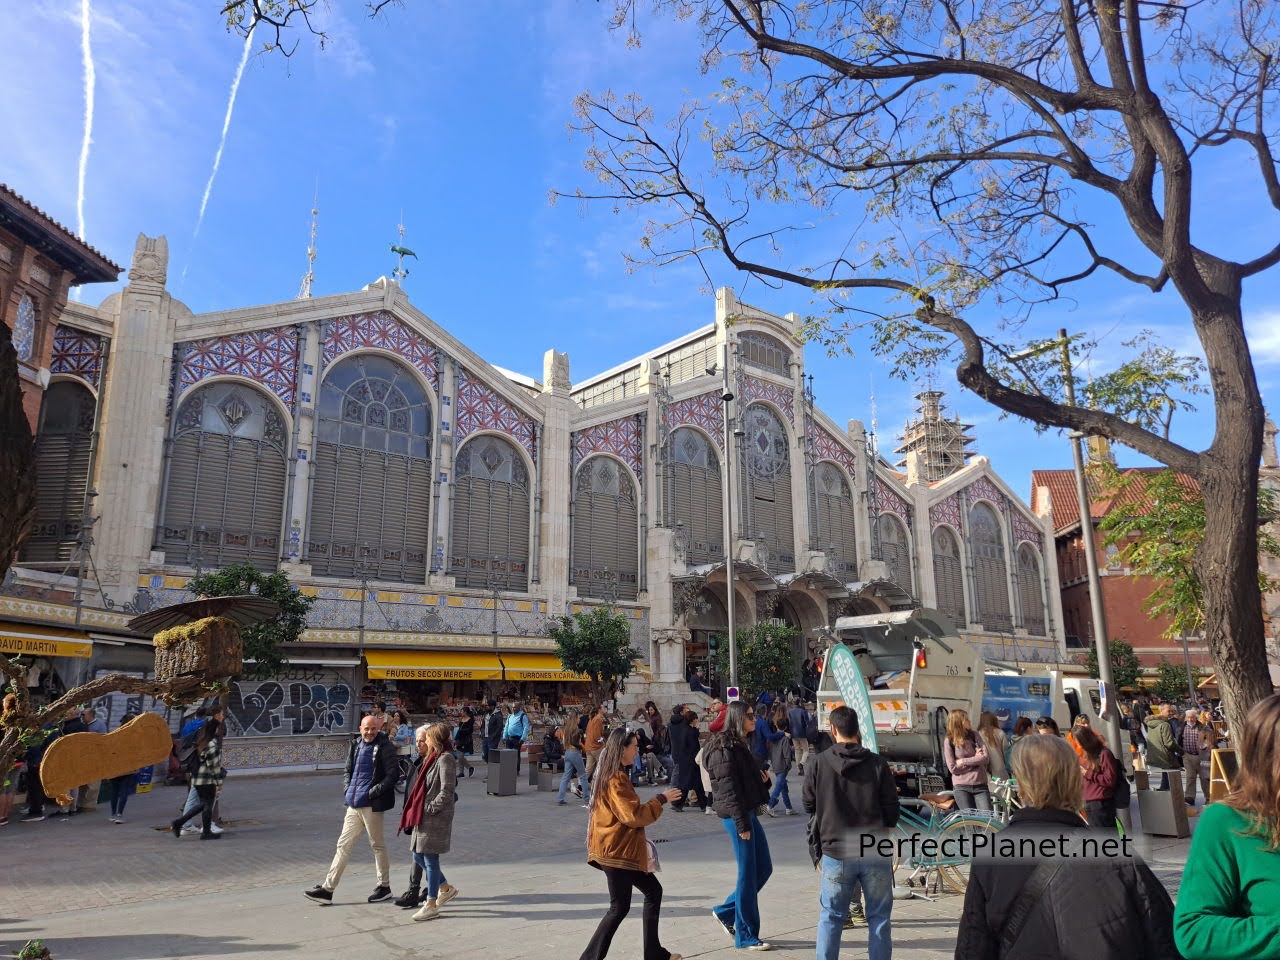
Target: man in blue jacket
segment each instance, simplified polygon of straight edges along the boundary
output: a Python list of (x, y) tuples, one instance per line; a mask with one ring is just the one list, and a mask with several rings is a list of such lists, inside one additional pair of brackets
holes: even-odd
[(344, 800), (346, 811), (334, 858), (324, 882), (303, 894), (311, 899), (328, 905), (345, 869), (353, 847), (361, 832), (367, 834), (374, 855), (378, 883), (367, 901), (372, 903), (391, 898), (389, 862), (384, 839), (383, 819), (385, 811), (395, 806), (395, 789), (398, 777), (398, 762), (396, 750), (382, 730), (378, 720), (371, 715), (362, 719), (359, 737), (352, 742), (346, 764), (344, 778)]
[[(519, 701), (514, 701), (510, 707), (508, 716), (503, 731), (503, 746), (507, 749), (513, 749), (519, 751), (528, 740), (531, 733), (531, 724)], [(518, 753), (517, 762), (517, 776), (519, 775), (521, 764), (521, 758)]]

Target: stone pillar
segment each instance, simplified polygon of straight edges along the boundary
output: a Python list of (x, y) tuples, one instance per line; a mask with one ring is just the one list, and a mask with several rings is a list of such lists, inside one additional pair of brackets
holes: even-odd
[(160, 496), (172, 352), (178, 316), (190, 313), (165, 290), (169, 249), (165, 237), (151, 238), (139, 234), (126, 288), (104, 304), (102, 312), (113, 315), (114, 331), (107, 380), (103, 385), (96, 511), (100, 518), (95, 528), (94, 559), (106, 595), (117, 602), (129, 602), (138, 590), (140, 572), (150, 562)]
[(691, 631), (680, 628), (656, 628), (651, 630), (653, 654), (652, 669), (655, 680), (662, 682), (678, 682), (684, 680), (684, 657), (685, 645), (691, 638)]
[(452, 588), (455, 582), (449, 573), (450, 557), (452, 503), (454, 492), (455, 423), (457, 366), (452, 357), (439, 352), (437, 359), (439, 374), (438, 420), (435, 441), (436, 476), (433, 485), (435, 493), (432, 549), (428, 585), (440, 588)]
[(302, 326), (299, 332), (301, 343), (295, 388), (293, 448), (290, 452), (290, 460), (294, 465), (284, 558), (280, 568), (293, 579), (311, 577), (311, 566), (306, 560), (306, 542), (309, 531), (308, 516), (313, 482), (316, 416), (321, 380), (323, 356), (324, 323), (313, 321)]
[(908, 490), (911, 496), (913, 515), (913, 530), (915, 553), (917, 559), (918, 597), (924, 607), (937, 608), (937, 592), (934, 574), (934, 561), (932, 549), (932, 528), (929, 511), (929, 486), (923, 482), (908, 483)]
[(540, 536), (540, 562), (541, 582), (548, 604), (548, 616), (564, 616), (568, 611), (570, 564), (571, 435), (575, 406), (570, 394), (569, 354), (548, 350), (544, 356), (543, 394), (544, 418), (542, 444), (542, 506)]

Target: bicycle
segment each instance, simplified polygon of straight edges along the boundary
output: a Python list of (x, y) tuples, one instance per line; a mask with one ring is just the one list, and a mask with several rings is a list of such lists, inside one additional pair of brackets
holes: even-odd
[[(1016, 780), (1012, 778), (1006, 779), (991, 777), (990, 782), (990, 792), (1002, 826), (1007, 824), (1013, 812), (1023, 806), (1018, 796)], [(1122, 819), (1117, 815), (1115, 823), (1118, 836), (1122, 839), (1127, 835)]]
[[(927, 785), (937, 786), (938, 791), (922, 793), (920, 798), (903, 798), (897, 830), (899, 843), (907, 841), (912, 851), (919, 851), (926, 843), (937, 852), (929, 856), (921, 852), (904, 857), (900, 852), (895, 854), (892, 866), (894, 876), (903, 865), (912, 869), (905, 882), (906, 887), (918, 886), (938, 892), (943, 888), (955, 893), (963, 893), (967, 886), (973, 846), (972, 838), (980, 834), (996, 833), (1004, 824), (993, 813), (975, 810), (942, 811), (939, 803), (953, 797), (951, 793), (942, 791), (940, 778), (929, 784), (934, 778), (922, 778), (922, 789)], [(929, 814), (927, 818), (922, 813), (927, 809)]]

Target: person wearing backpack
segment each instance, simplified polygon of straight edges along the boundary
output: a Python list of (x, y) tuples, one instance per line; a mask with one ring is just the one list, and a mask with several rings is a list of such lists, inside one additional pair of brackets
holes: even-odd
[(1093, 731), (1086, 727), (1075, 732), (1076, 741), (1084, 751), (1085, 757), (1081, 764), (1084, 783), (1083, 794), (1085, 802), (1086, 818), (1090, 826), (1104, 830), (1114, 830), (1121, 801), (1127, 810), (1129, 799), (1128, 783), (1118, 760)]
[(811, 746), (811, 734), (809, 713), (796, 698), (792, 697), (786, 712), (788, 725), (793, 743), (798, 771), (802, 777), (805, 771), (805, 761), (810, 754)]
[[(185, 825), (181, 831), (184, 835), (201, 833), (201, 827), (194, 822), (194, 813), (200, 810), (202, 803), (192, 779), (198, 771), (200, 760), (198, 743), (208, 721), (212, 719), (225, 726), (225, 707), (218, 705), (211, 709), (198, 708), (194, 716), (183, 725), (178, 755), (179, 764), (189, 784), (189, 791), (183, 804), (180, 816)], [(217, 799), (215, 794), (212, 823), (209, 829), (215, 834), (222, 834)]]
[(1088, 856), (1091, 829), (1078, 814), (1083, 802), (1083, 779), (1077, 754), (1063, 739), (1052, 736), (1031, 736), (1019, 741), (1012, 754), (1013, 770), (1024, 806), (1016, 811), (998, 836), (1016, 849), (1052, 850), (1056, 855), (1037, 858), (978, 856), (972, 861), (954, 953), (956, 960), (1176, 960), (1180, 956), (1173, 940), (1173, 900), (1149, 867), (1123, 845), (1114, 857)]

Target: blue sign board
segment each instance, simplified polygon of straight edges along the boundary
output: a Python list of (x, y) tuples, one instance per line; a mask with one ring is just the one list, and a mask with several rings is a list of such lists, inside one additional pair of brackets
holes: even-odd
[(1007, 732), (1011, 731), (1018, 718), (1024, 716), (1034, 720), (1040, 716), (1053, 716), (1051, 693), (1053, 685), (1051, 677), (986, 675), (985, 679), (982, 706), (982, 711), (993, 713), (1002, 729)]

